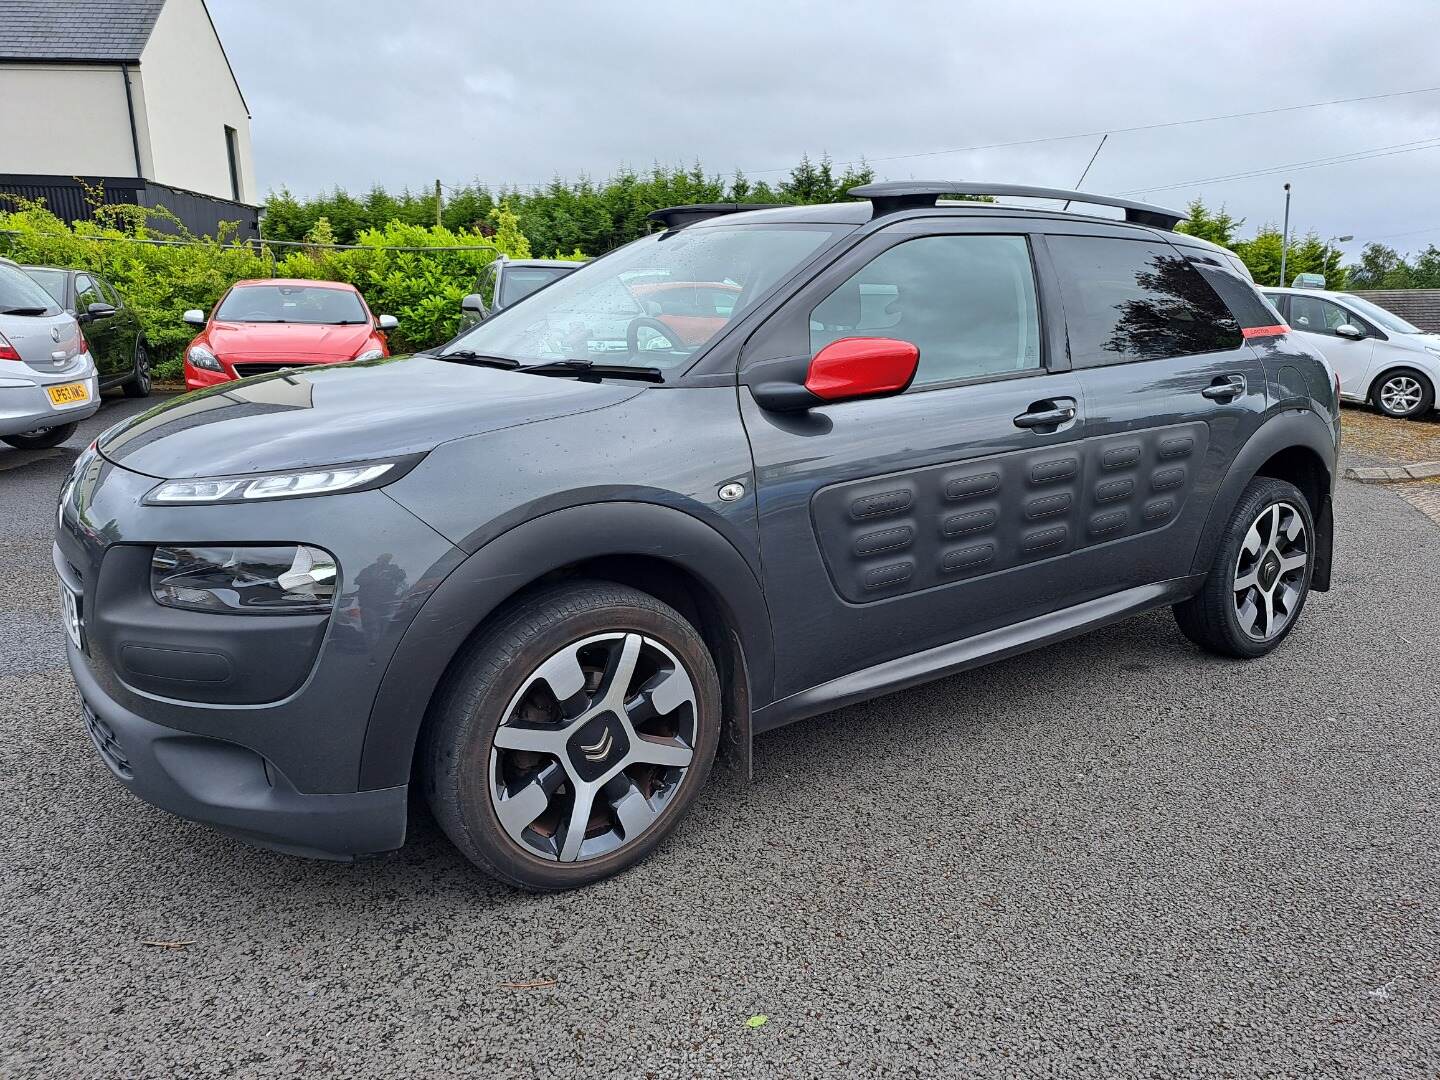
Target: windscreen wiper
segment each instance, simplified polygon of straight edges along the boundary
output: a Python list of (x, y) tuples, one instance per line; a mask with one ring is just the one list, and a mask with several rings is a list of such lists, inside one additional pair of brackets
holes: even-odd
[(49, 309), (41, 307), (11, 307), (9, 308), (0, 309), (0, 314), (6, 315), (23, 316), (40, 316), (45, 314)]
[(479, 365), (496, 367), (509, 370), (521, 369), (520, 361), (511, 358), (487, 355), (467, 349), (459, 349), (441, 353), (427, 353), (439, 359)]
[(543, 375), (571, 375), (596, 379), (607, 377), (626, 378), (652, 382), (663, 382), (663, 374), (659, 368), (654, 367), (597, 363), (587, 359), (563, 359), (516, 367), (519, 372)]

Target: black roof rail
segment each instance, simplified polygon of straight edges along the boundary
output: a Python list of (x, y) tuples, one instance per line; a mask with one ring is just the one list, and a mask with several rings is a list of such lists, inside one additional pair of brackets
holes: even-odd
[(905, 209), (931, 207), (943, 196), (1006, 196), (1061, 200), (1121, 208), (1125, 210), (1125, 221), (1171, 231), (1187, 214), (1161, 207), (1103, 195), (1060, 189), (978, 182), (927, 181), (895, 181), (866, 184), (849, 190), (849, 196), (871, 200), (873, 207), (873, 216), (878, 217)]
[(647, 214), (647, 220), (660, 222), (668, 229), (677, 229), (713, 217), (756, 210), (773, 209), (784, 204), (774, 203), (755, 203), (726, 202), (720, 203), (690, 204), (659, 209)]

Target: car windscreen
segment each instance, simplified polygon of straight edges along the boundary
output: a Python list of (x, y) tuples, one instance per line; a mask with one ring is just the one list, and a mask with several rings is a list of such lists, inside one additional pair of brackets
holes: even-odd
[(0, 264), (0, 314), (17, 314), (41, 316), (58, 315), (62, 310), (56, 299), (23, 271), (13, 266)]
[(527, 267), (523, 268), (507, 267), (502, 277), (499, 301), (501, 306), (508, 306), (530, 295), (542, 287), (569, 273), (571, 268), (555, 267)]
[[(704, 226), (651, 234), (577, 269), (517, 306), (507, 308), (450, 344), (452, 350), (462, 349), (528, 364), (567, 359), (589, 359), (597, 362), (639, 364), (671, 371), (681, 369), (731, 321), (760, 300), (823, 247), (853, 226), (810, 224)], [(675, 315), (660, 295), (699, 285), (728, 301), (712, 303), (705, 315)]]
[(319, 324), (359, 324), (369, 321), (358, 294), (349, 290), (317, 286), (278, 285), (238, 285), (225, 296), (215, 314), (217, 320), (237, 322)]
[(63, 270), (44, 268), (25, 268), (24, 272), (41, 286), (53, 299), (58, 305), (63, 305), (65, 301), (66, 283), (67, 274)]
[(1397, 333), (1410, 334), (1423, 333), (1424, 331), (1386, 309), (1363, 298), (1350, 294), (1336, 294), (1355, 310), (1386, 330)]

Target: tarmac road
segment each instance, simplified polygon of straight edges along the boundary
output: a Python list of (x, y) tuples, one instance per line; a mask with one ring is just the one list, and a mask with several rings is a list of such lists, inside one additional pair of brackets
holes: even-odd
[(516, 894), (476, 874), (423, 816), (397, 857), (351, 867), (259, 852), (141, 804), (112, 781), (82, 730), (64, 661), (48, 553), (55, 491), (79, 447), (137, 403), (110, 404), (69, 447), (31, 455), (0, 448), (0, 741), (4, 797), (0, 915), (0, 1076), (689, 1076), (1426, 1077), (1440, 1076), (1440, 530), (1390, 491), (1345, 483), (1338, 494), (1337, 588), (1312, 597), (1296, 632), (1276, 655), (1250, 664), (1215, 660), (1192, 649), (1164, 611), (979, 671), (817, 718), (758, 740), (754, 785), (721, 778), (655, 859), (620, 878), (565, 896)]

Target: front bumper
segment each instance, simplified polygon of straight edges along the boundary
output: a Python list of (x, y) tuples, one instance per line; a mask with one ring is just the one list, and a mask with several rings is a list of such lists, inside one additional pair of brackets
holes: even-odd
[(267, 759), (240, 745), (159, 725), (134, 714), (106, 695), (73, 644), (67, 643), (70, 665), (78, 687), (86, 726), (101, 758), (114, 776), (141, 799), (180, 817), (199, 822), (259, 846), (308, 857), (344, 860), (396, 850), (403, 845), (406, 833), (408, 785), (336, 794), (302, 794)]
[[(17, 434), (77, 422), (95, 414), (101, 406), (98, 381), (92, 366), (87, 364), (88, 374), (57, 378), (47, 378), (37, 373), (35, 378), (7, 373), (0, 380), (0, 436)], [(70, 382), (85, 382), (88, 393), (87, 400), (76, 404), (57, 406), (51, 404), (46, 387)]]

